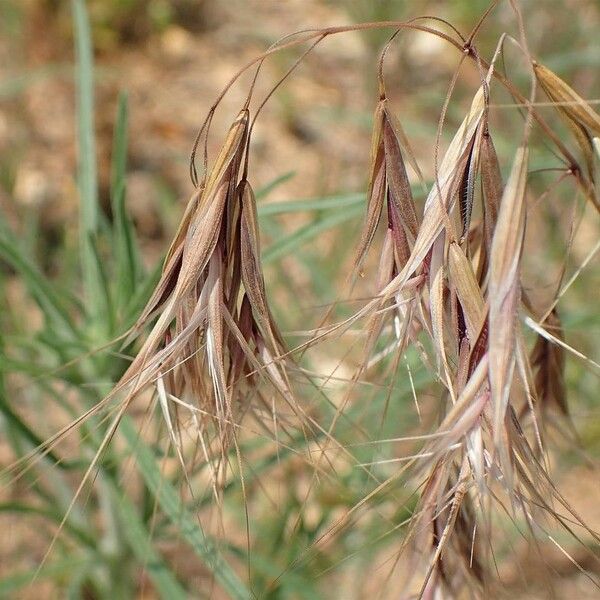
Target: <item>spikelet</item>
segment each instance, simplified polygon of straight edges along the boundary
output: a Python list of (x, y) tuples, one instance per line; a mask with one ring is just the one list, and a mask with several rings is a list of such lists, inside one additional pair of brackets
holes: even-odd
[[(530, 356), (530, 363), (534, 373), (535, 398), (543, 414), (551, 410), (556, 410), (567, 418), (569, 414), (567, 402), (564, 377), (565, 359), (563, 348), (557, 344), (542, 336), (538, 335)], [(557, 310), (555, 309), (550, 312), (543, 325), (558, 341), (563, 339), (561, 322)]]
[(525, 193), (527, 176), (528, 148), (520, 148), (516, 153), (510, 176), (504, 189), (491, 249), (489, 279), (489, 343), (490, 365), (490, 386), (494, 411), (493, 419), (494, 439), (496, 443), (500, 442), (502, 425), (509, 401), (515, 362), (516, 317), (520, 299), (520, 263), (526, 222)]
[(166, 258), (162, 275), (147, 305), (132, 330), (136, 336), (155, 314), (157, 319), (136, 357), (114, 390), (126, 392), (129, 401), (147, 386), (156, 383), (159, 399), (173, 443), (179, 446), (172, 414), (186, 408), (194, 418), (203, 444), (222, 457), (232, 442), (236, 426), (249, 407), (251, 396), (267, 403), (257, 385), (260, 378), (268, 381), (277, 397), (291, 403), (292, 397), (285, 369), (278, 357), (285, 354), (284, 342), (269, 309), (261, 266), (256, 204), (252, 189), (241, 170), (248, 141), (249, 113), (244, 108), (235, 120), (211, 171), (188, 205)]
[(556, 108), (563, 119), (572, 132), (582, 152), (590, 178), (594, 183), (595, 177), (593, 137), (600, 135), (600, 117), (585, 100), (578, 95), (571, 87), (547, 67), (536, 62), (534, 66), (536, 76), (542, 87), (551, 100), (557, 103)]

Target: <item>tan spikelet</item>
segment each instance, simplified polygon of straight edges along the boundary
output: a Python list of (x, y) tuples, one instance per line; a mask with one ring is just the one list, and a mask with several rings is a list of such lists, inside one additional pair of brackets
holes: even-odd
[(491, 249), (489, 283), (489, 334), (490, 386), (494, 410), (493, 423), (495, 444), (500, 442), (502, 424), (509, 400), (515, 361), (515, 333), (517, 312), (520, 296), (520, 264), (525, 228), (526, 215), (525, 194), (527, 177), (528, 149), (521, 147), (517, 151), (509, 178), (503, 194)]
[[(542, 411), (556, 409), (565, 416), (569, 414), (566, 396), (564, 376), (565, 360), (564, 351), (562, 347), (539, 335), (530, 356), (530, 362), (535, 374), (534, 378), (535, 396)], [(543, 323), (544, 328), (550, 331), (552, 335), (560, 340), (563, 339), (561, 323), (557, 311), (553, 310)]]
[(458, 244), (454, 243), (450, 243), (448, 256), (449, 274), (456, 288), (465, 318), (467, 327), (467, 331), (471, 346), (474, 344), (482, 328), (485, 317), (485, 302), (473, 271), (472, 264), (467, 258)]
[(592, 136), (600, 136), (600, 117), (585, 100), (578, 95), (572, 88), (552, 71), (539, 63), (535, 63), (534, 67), (537, 78), (546, 93), (556, 104), (557, 110), (573, 133), (582, 152), (590, 178), (594, 181), (594, 151)]
[(375, 112), (371, 146), (371, 163), (369, 185), (367, 196), (367, 212), (365, 222), (357, 249), (355, 263), (355, 270), (359, 272), (372, 242), (380, 220), (385, 201), (386, 189), (385, 156), (383, 142), (383, 130), (384, 114), (382, 102), (377, 105)]
[(579, 123), (590, 130), (594, 136), (600, 136), (600, 117), (584, 99), (580, 96), (565, 82), (552, 71), (540, 63), (534, 63), (534, 69), (537, 77), (544, 90), (553, 101), (557, 103), (557, 109), (561, 112), (568, 116), (568, 118)]

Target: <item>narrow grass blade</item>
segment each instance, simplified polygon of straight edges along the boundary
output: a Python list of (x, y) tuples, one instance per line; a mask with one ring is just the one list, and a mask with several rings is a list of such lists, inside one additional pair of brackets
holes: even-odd
[(77, 63), (76, 75), (77, 97), (78, 156), (78, 181), (80, 200), (80, 240), (81, 262), (86, 300), (88, 304), (90, 317), (94, 318), (100, 311), (98, 306), (101, 284), (98, 280), (98, 275), (95, 263), (94, 252), (90, 242), (97, 234), (99, 219), (94, 116), (94, 100), (93, 57), (90, 26), (85, 2), (81, 0), (71, 0), (73, 14)]
[(219, 583), (233, 600), (247, 600), (252, 596), (242, 582), (220, 553), (213, 540), (207, 537), (199, 523), (183, 506), (178, 493), (164, 477), (155, 461), (151, 451), (141, 442), (132, 422), (125, 416), (120, 425), (123, 434), (132, 453), (136, 458), (139, 469), (146, 484), (156, 497), (158, 503), (166, 515), (200, 559), (212, 572)]
[(92, 251), (92, 257), (93, 261), (88, 266), (89, 270), (93, 268), (93, 276), (99, 295), (96, 301), (98, 311), (94, 316), (96, 317), (90, 326), (90, 330), (95, 333), (99, 339), (106, 339), (111, 337), (115, 330), (115, 325), (116, 317), (109, 287), (108, 275), (106, 271), (104, 262), (100, 254), (95, 238), (90, 237), (89, 241), (89, 245)]
[[(44, 440), (37, 435), (22, 419), (11, 407), (3, 387), (0, 381), (0, 414), (6, 422), (6, 425), (10, 427), (13, 434), (17, 433), (29, 443), (33, 447), (39, 447), (43, 445)], [(63, 461), (50, 449), (47, 454), (48, 458), (59, 468), (68, 469), (69, 465)], [(4, 358), (0, 355), (0, 360)]]
[(336, 208), (353, 207), (351, 206), (362, 205), (365, 201), (365, 193), (353, 193), (343, 195), (318, 198), (308, 198), (304, 200), (298, 200), (282, 202), (275, 202), (258, 205), (258, 214), (261, 219), (269, 216), (289, 213), (318, 211)]
[(126, 174), (128, 111), (126, 93), (121, 93), (119, 97), (117, 119), (114, 134), (111, 179), (111, 202), (114, 226), (113, 254), (116, 264), (117, 275), (116, 282), (116, 303), (118, 311), (122, 313), (129, 302), (135, 290), (140, 262), (133, 224), (127, 213), (125, 204), (126, 194)]
[(12, 236), (8, 237), (3, 231), (0, 235), (0, 257), (14, 269), (23, 279), (44, 315), (48, 325), (56, 332), (71, 338), (77, 338), (78, 334), (75, 326), (70, 317), (68, 312), (56, 290), (34, 264), (19, 250), (16, 239)]
[(132, 551), (154, 584), (161, 597), (176, 600), (184, 600), (189, 597), (189, 593), (184, 589), (153, 546), (151, 542), (151, 534), (139, 517), (139, 512), (131, 501), (113, 484), (111, 488), (111, 494), (118, 511), (123, 533), (127, 540)]
[[(281, 239), (270, 245), (262, 254), (262, 259), (265, 264), (279, 259), (318, 236), (322, 232), (337, 226), (358, 216), (362, 213), (362, 206), (358, 205), (343, 212), (337, 212), (315, 222), (302, 227), (287, 237)], [(361, 195), (361, 200), (365, 197)]]
[(289, 171), (277, 177), (273, 180), (256, 191), (255, 194), (257, 200), (260, 200), (271, 194), (271, 192), (284, 183), (290, 180), (296, 175), (296, 171)]
[(48, 578), (67, 577), (75, 570), (83, 570), (88, 568), (91, 562), (89, 558), (80, 558), (68, 557), (70, 558), (58, 560), (53, 563), (48, 564), (39, 569), (35, 568), (11, 575), (0, 580), (0, 596), (5, 598), (16, 597), (14, 594), (30, 585), (34, 578), (38, 581)]

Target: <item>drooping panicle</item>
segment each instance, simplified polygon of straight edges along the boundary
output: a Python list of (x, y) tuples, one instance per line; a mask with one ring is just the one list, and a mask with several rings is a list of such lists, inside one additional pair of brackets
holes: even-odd
[[(249, 133), (249, 111), (244, 107), (232, 125), (220, 153), (188, 205), (167, 255), (160, 281), (132, 331), (136, 336), (153, 317), (157, 319), (130, 367), (116, 387), (132, 397), (149, 385), (159, 381), (164, 414), (170, 414), (169, 403), (176, 402), (180, 412), (183, 406), (189, 406), (205, 446), (223, 454), (234, 440), (236, 424), (249, 409), (250, 399), (256, 395), (252, 390), (262, 381), (271, 382), (272, 393), (288, 402), (292, 401), (284, 360), (279, 358), (285, 354), (284, 343), (268, 304), (261, 264), (258, 223), (255, 197), (245, 175), (244, 165)], [(173, 426), (170, 419), (167, 424), (170, 430)], [(226, 462), (220, 461), (222, 470)]]

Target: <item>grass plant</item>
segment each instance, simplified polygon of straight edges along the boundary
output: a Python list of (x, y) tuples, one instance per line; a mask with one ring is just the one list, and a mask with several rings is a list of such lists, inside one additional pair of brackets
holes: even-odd
[[(166, 597), (297, 598), (333, 597), (330, 586), (368, 576), (371, 587), (359, 581), (355, 598), (373, 591), (387, 598), (501, 597), (504, 592), (498, 565), (514, 556), (520, 541), (545, 564), (548, 544), (558, 547), (597, 593), (599, 532), (577, 512), (552, 476), (553, 439), (574, 452), (586, 454), (571, 415), (568, 381), (574, 372), (598, 376), (600, 364), (570, 342), (561, 305), (569, 289), (584, 279), (599, 250), (597, 244), (579, 266), (564, 262), (550, 288), (540, 289), (528, 266), (543, 205), (563, 201), (572, 209), (568, 236), (561, 244), (567, 257), (585, 221), (598, 228), (597, 174), (600, 118), (590, 103), (531, 52), (519, 2), (509, 0), (516, 35), (502, 34), (491, 56), (481, 55), (476, 42), (500, 3), (492, 2), (467, 34), (436, 17), (376, 22), (303, 31), (281, 39), (237, 72), (209, 110), (194, 146), (190, 168), (195, 188), (161, 266), (146, 273), (126, 201), (128, 97), (120, 97), (115, 125), (111, 190), (111, 220), (99, 208), (94, 135), (93, 72), (90, 30), (83, 0), (73, 0), (77, 61), (80, 222), (80, 285), (70, 289), (48, 279), (10, 225), (0, 220), (0, 255), (5, 265), (0, 284), (15, 274), (26, 290), (28, 307), (42, 322), (33, 334), (13, 302), (5, 300), (0, 341), (0, 414), (12, 461), (2, 469), (2, 484), (17, 500), (2, 496), (0, 513), (24, 515), (45, 526), (35, 533), (44, 549), (22, 573), (2, 574), (0, 595), (9, 597), (49, 579), (62, 598)], [(285, 176), (255, 193), (251, 187), (254, 127), (265, 105), (309, 54), (332, 37), (358, 31), (388, 31), (374, 77), (377, 87), (367, 192), (287, 202), (264, 202)], [(429, 165), (423, 165), (388, 97), (385, 67), (390, 47), (406, 32), (419, 32), (442, 39), (461, 59), (442, 104)], [(288, 277), (287, 257), (315, 265), (305, 246), (361, 214), (363, 223), (349, 253), (354, 259), (342, 285), (294, 331), (268, 276), (275, 270)], [(252, 73), (245, 100), (213, 159), (207, 145), (213, 116), (230, 88), (247, 73)], [(255, 84), (264, 62), (283, 49), (303, 52), (267, 95), (258, 99)], [(496, 93), (509, 95), (521, 134), (499, 153), (494, 122)], [(458, 128), (446, 124), (459, 77), (472, 68), (478, 80)], [(276, 218), (303, 212), (316, 218), (289, 235)], [(505, 63), (516, 49), (515, 63), (525, 76), (513, 82)], [(328, 286), (324, 273), (315, 273), (315, 285)]]

